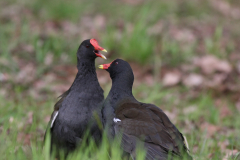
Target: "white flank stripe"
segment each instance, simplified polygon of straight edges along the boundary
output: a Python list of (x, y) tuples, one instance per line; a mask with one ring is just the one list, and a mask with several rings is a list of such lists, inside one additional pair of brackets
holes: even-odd
[(54, 116), (51, 123), (51, 129), (52, 127), (54, 122), (58, 114), (58, 110), (54, 115)]
[(189, 153), (189, 147), (187, 139), (184, 135), (183, 138), (184, 136), (184, 142), (188, 150)]
[(117, 118), (113, 118), (113, 121), (116, 123), (120, 121), (121, 121), (121, 120)]

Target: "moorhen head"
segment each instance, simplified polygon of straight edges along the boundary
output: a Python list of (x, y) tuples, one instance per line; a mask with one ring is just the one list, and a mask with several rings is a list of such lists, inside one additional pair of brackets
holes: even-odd
[(78, 60), (84, 58), (84, 59), (88, 58), (86, 59), (92, 59), (90, 60), (97, 58), (95, 57), (100, 57), (104, 59), (106, 59), (106, 57), (98, 51), (102, 51), (106, 52), (108, 51), (100, 46), (99, 45), (96, 39), (86, 39), (88, 40), (84, 40), (80, 45), (77, 52), (77, 56)]
[[(130, 65), (129, 64), (129, 63), (121, 59), (117, 59), (111, 62), (111, 63), (100, 65), (99, 66), (100, 69), (104, 69), (109, 72), (111, 78), (113, 83), (113, 85), (121, 87), (126, 88), (127, 88), (132, 91), (132, 87), (134, 80), (134, 75)], [(122, 85), (124, 82), (124, 87)]]

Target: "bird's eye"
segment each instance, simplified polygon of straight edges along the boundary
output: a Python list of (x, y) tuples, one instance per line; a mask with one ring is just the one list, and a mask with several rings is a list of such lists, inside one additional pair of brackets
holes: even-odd
[(86, 48), (89, 48), (91, 46), (87, 45), (86, 44)]
[(119, 62), (115, 62), (115, 65), (119, 64), (117, 63)]

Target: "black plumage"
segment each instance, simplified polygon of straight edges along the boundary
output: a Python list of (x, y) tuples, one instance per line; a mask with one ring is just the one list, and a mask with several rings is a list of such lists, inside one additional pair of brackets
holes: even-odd
[(136, 156), (136, 146), (138, 143), (146, 148), (146, 160), (152, 160), (156, 159), (159, 160), (164, 160), (176, 158), (182, 159), (184, 155), (188, 159), (192, 159), (185, 144), (184, 137), (179, 131), (171, 122), (165, 113), (161, 109), (156, 106), (152, 104), (142, 103), (136, 100), (132, 93), (132, 89), (134, 78), (132, 70), (130, 66), (127, 62), (120, 59), (117, 59), (109, 64), (100, 65), (99, 68), (106, 69), (110, 74), (112, 81), (112, 87), (107, 97), (104, 102), (102, 111), (103, 119), (104, 126), (108, 129), (109, 136), (114, 137), (119, 136), (122, 131), (122, 146), (123, 150), (131, 155), (135, 160)]
[(107, 51), (100, 47), (95, 39), (83, 41), (79, 47), (77, 53), (77, 66), (78, 72), (73, 83), (69, 89), (64, 93), (60, 96), (60, 100), (55, 104), (54, 108), (48, 128), (50, 129), (51, 137), (51, 150), (55, 149), (58, 155), (60, 151), (64, 152), (65, 156), (70, 152), (76, 149), (82, 140), (87, 129), (90, 129), (90, 134), (97, 144), (101, 139), (101, 132), (98, 125), (94, 114), (98, 115), (101, 121), (101, 111), (99, 107), (100, 104), (104, 99), (103, 91), (99, 84), (96, 73), (95, 65), (95, 61), (96, 57), (101, 57), (105, 59), (107, 58), (98, 52), (101, 51)]

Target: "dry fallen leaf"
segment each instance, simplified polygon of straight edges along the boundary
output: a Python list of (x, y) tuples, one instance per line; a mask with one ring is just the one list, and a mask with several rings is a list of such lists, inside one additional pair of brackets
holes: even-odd
[(215, 125), (207, 123), (208, 122), (204, 122), (203, 125), (202, 123), (200, 127), (202, 131), (207, 131), (207, 137), (209, 138), (214, 135), (216, 134), (216, 133), (219, 129), (219, 127)]
[(45, 65), (49, 65), (52, 64), (53, 60), (53, 54), (49, 53), (48, 53), (45, 58), (44, 63)]
[(226, 139), (227, 140), (218, 142), (218, 146), (219, 146), (222, 152), (225, 152), (227, 148), (228, 144), (229, 146), (229, 141)]
[(13, 79), (14, 81), (21, 84), (25, 84), (29, 83), (33, 81), (35, 77), (35, 73), (36, 69), (34, 65), (30, 63), (27, 64), (23, 67), (21, 68), (19, 73), (16, 75), (15, 79)]
[(24, 145), (30, 145), (31, 143), (31, 134), (26, 134), (22, 132), (20, 132), (19, 134), (18, 132), (17, 139), (18, 142), (23, 142)]
[(220, 0), (211, 0), (210, 3), (215, 10), (217, 10), (224, 15), (229, 17), (229, 16), (235, 19), (240, 19), (240, 13), (239, 8), (235, 6), (230, 4), (228, 1)]
[(183, 113), (186, 114), (190, 114), (197, 110), (197, 106), (194, 105), (194, 106), (185, 107), (183, 110)]
[(208, 56), (204, 56), (200, 58), (196, 58), (194, 63), (202, 69), (203, 73), (207, 74), (211, 74), (217, 71), (223, 72), (226, 73), (230, 73), (232, 71), (232, 67), (231, 66), (227, 61), (221, 60), (211, 55), (206, 55)]
[(149, 27), (147, 31), (149, 35), (158, 35), (162, 32), (163, 28), (163, 23), (161, 20), (159, 21), (155, 24), (153, 26)]
[(236, 104), (236, 107), (239, 112), (240, 112), (240, 102), (239, 100)]
[(144, 77), (144, 83), (145, 81), (147, 85), (152, 86), (154, 85), (154, 79), (152, 75), (150, 74), (146, 74)]
[(220, 117), (223, 118), (227, 116), (231, 116), (232, 115), (232, 111), (227, 107), (229, 106), (225, 106), (224, 104), (224, 106), (220, 108)]
[(196, 68), (196, 66), (192, 64), (182, 64), (181, 67), (181, 71), (186, 72), (184, 73), (194, 72), (194, 71)]
[(0, 64), (4, 66), (9, 66), (11, 63), (8, 59), (1, 57), (0, 58)]
[(220, 117), (223, 118), (227, 116), (231, 116), (232, 115), (232, 111), (230, 109), (228, 105), (228, 103), (227, 103), (221, 99), (217, 99), (215, 102), (215, 104), (217, 107), (218, 109), (219, 107), (220, 113)]
[(1, 73), (0, 71), (0, 82), (4, 82), (8, 80), (9, 79), (9, 75), (5, 73)]
[(196, 38), (195, 36), (190, 29), (186, 29), (178, 30), (179, 29), (175, 30), (175, 32), (174, 36), (176, 40), (183, 42), (192, 43), (194, 42)]
[(26, 124), (32, 124), (33, 120), (33, 112), (31, 111), (29, 112), (28, 113), (27, 120)]
[(28, 53), (34, 53), (34, 49), (35, 50), (33, 45), (27, 44), (22, 44), (21, 46), (22, 50)]
[(195, 73), (191, 74), (187, 76), (186, 75), (183, 79), (183, 84), (187, 86), (188, 87), (197, 87), (203, 84), (204, 80), (204, 79), (201, 75), (197, 74), (193, 74)]
[(106, 24), (106, 17), (102, 15), (99, 15), (99, 14), (95, 16), (94, 21), (94, 27), (95, 27), (100, 30), (105, 28)]
[(69, 21), (68, 21), (64, 20), (66, 21), (61, 22), (62, 30), (63, 28), (63, 33), (65, 33), (67, 37), (67, 33), (69, 35), (73, 36), (81, 34), (80, 33), (78, 25)]
[(207, 85), (205, 86), (212, 87), (217, 87), (221, 85), (227, 77), (227, 74), (223, 73), (216, 73), (215, 75), (214, 73), (208, 81), (207, 80), (205, 84)]
[(162, 80), (163, 86), (168, 86), (166, 87), (173, 86), (179, 83), (181, 79), (181, 75), (180, 72), (174, 71), (176, 72), (169, 72), (164, 75)]
[(236, 67), (237, 70), (240, 75), (240, 61), (238, 61)]
[[(225, 160), (229, 160), (229, 158), (235, 158), (233, 157), (237, 156), (236, 160), (239, 160), (240, 156), (239, 155), (240, 155), (238, 150), (234, 149), (235, 150), (231, 150), (227, 149), (225, 152), (226, 152), (226, 156), (222, 159)], [(238, 156), (236, 155), (237, 153), (238, 155)]]
[(9, 119), (9, 121), (11, 124), (14, 120), (15, 119), (11, 116)]
[(48, 123), (50, 120), (51, 116), (49, 115), (47, 116), (45, 116), (44, 121), (44, 122)]

